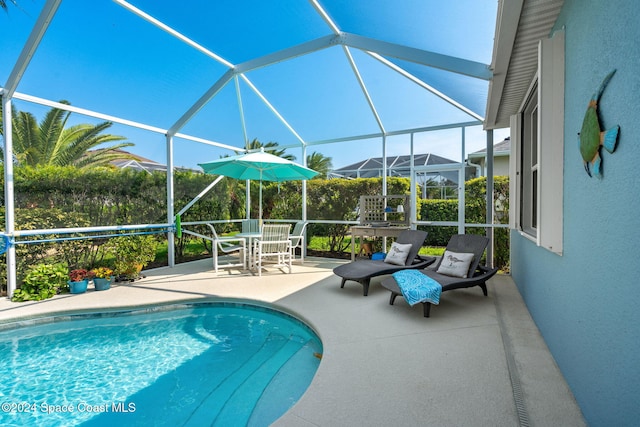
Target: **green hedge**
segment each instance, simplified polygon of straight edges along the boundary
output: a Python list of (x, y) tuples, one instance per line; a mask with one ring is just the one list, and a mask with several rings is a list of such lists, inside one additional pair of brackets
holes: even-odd
[[(481, 177), (465, 182), (465, 221), (469, 223), (486, 224), (486, 177)], [(433, 200), (423, 200), (418, 207), (418, 219), (424, 221), (457, 221), (458, 213), (458, 200), (441, 200), (435, 199)], [(509, 234), (508, 229), (496, 228), (494, 232), (494, 257), (495, 265), (503, 269), (507, 269), (509, 264)], [(445, 246), (451, 235), (457, 233), (457, 227), (447, 227), (429, 226), (423, 228), (429, 232), (427, 243), (436, 246)], [(507, 176), (495, 176), (494, 181), (494, 197), (500, 200), (500, 204), (504, 207), (504, 211), (508, 213), (508, 197), (509, 181)], [(466, 232), (470, 234), (485, 234), (485, 228), (479, 227), (467, 227)], [(496, 222), (508, 224), (508, 218), (505, 214), (503, 218), (496, 218)]]
[[(166, 174), (161, 172), (152, 173), (136, 171), (130, 169), (96, 168), (86, 171), (71, 167), (46, 167), (40, 168), (22, 167), (15, 169), (15, 196), (17, 208), (57, 208), (67, 212), (76, 212), (84, 214), (92, 226), (126, 224), (166, 223)], [(244, 183), (233, 180), (222, 180), (182, 217), (184, 221), (194, 221), (213, 218), (220, 219), (238, 218), (244, 216)], [(174, 196), (176, 212), (184, 206), (214, 180), (215, 176), (185, 172), (176, 172), (174, 183)], [(2, 200), (5, 194), (0, 194)]]
[[(159, 172), (152, 173), (110, 168), (96, 168), (86, 171), (71, 167), (51, 167), (38, 168), (24, 167), (15, 168), (14, 181), (16, 208), (16, 229), (21, 230), (134, 224), (166, 223), (166, 174)], [(28, 267), (44, 261), (64, 264), (71, 268), (90, 268), (101, 261), (100, 248), (108, 239), (92, 239), (60, 243), (20, 244), (16, 246), (18, 280), (23, 279)], [(243, 218), (245, 201), (244, 183), (234, 180), (222, 180), (183, 216), (182, 222), (210, 219)], [(176, 172), (174, 183), (174, 196), (176, 212), (181, 209), (214, 180), (215, 176), (185, 172)], [(179, 260), (187, 241), (195, 238), (184, 234), (182, 239), (177, 239), (176, 253)], [(6, 287), (5, 257), (0, 257), (0, 281), (2, 288)], [(52, 239), (61, 236), (38, 236), (28, 239), (22, 238), (18, 240)], [(0, 167), (0, 182), (4, 185), (4, 174)], [(4, 206), (4, 193), (0, 193), (0, 201)], [(0, 219), (4, 226), (4, 209)]]
[[(70, 167), (15, 168), (16, 229), (25, 229), (160, 223), (166, 222), (166, 174), (161, 172), (150, 173), (110, 168), (97, 168), (85, 171)], [(306, 182), (308, 219), (354, 221), (357, 217), (356, 209), (361, 195), (376, 195), (382, 193), (382, 178), (345, 180), (337, 179), (328, 180), (316, 179)], [(209, 220), (241, 219), (245, 217), (246, 181), (223, 179), (182, 217), (182, 222)], [(51, 251), (50, 245), (18, 245), (18, 269), (22, 275), (28, 266), (41, 262), (52, 253), (58, 254), (58, 261), (73, 267), (89, 267), (96, 262), (103, 241), (80, 241), (63, 243), (59, 250)], [(263, 182), (263, 219), (300, 218), (302, 206), (301, 193), (302, 181), (279, 183)], [(189, 172), (176, 172), (174, 183), (175, 212), (177, 212), (213, 181), (215, 176)], [(480, 178), (466, 183), (466, 210), (467, 222), (485, 223), (485, 179)], [(457, 221), (457, 202), (451, 200), (416, 200), (420, 201), (418, 208), (418, 220)], [(340, 224), (311, 224), (309, 234), (329, 236), (329, 250), (334, 252), (347, 251), (349, 226)], [(508, 261), (508, 230), (496, 230), (496, 256), (498, 265), (505, 266)], [(457, 229), (453, 227), (429, 227), (429, 244), (443, 246)], [(408, 178), (391, 178), (387, 179), (387, 194), (410, 194), (410, 182)], [(508, 177), (495, 177), (495, 188), (508, 209)], [(260, 183), (251, 181), (251, 210), (253, 218), (257, 218)], [(184, 246), (195, 237), (183, 234), (176, 244), (176, 255), (179, 260)], [(223, 226), (220, 232), (231, 231), (236, 225)], [(0, 280), (4, 279), (4, 268), (0, 267)], [(468, 231), (484, 233), (484, 229), (479, 228)], [(0, 192), (0, 202), (4, 205), (4, 195)], [(0, 182), (5, 177), (0, 172)]]
[[(17, 276), (20, 281), (30, 267), (48, 260), (54, 263), (63, 263), (73, 267), (79, 263), (95, 254), (94, 247), (85, 239), (72, 242), (65, 242), (54, 245), (50, 243), (33, 243), (16, 245), (16, 262)], [(65, 212), (56, 208), (32, 208), (28, 209), (22, 208), (15, 208), (15, 229), (21, 230), (86, 227), (89, 223), (85, 215), (77, 212)], [(6, 257), (2, 256), (0, 260), (0, 282), (3, 288), (6, 284)], [(55, 238), (60, 236), (54, 235), (22, 237), (22, 241), (32, 241)], [(3, 206), (0, 210), (0, 221), (4, 226), (5, 218), (5, 210)]]

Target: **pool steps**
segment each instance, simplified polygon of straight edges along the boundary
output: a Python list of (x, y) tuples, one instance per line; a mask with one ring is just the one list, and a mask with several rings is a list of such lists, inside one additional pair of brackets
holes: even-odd
[(321, 350), (313, 340), (309, 340), (281, 367), (279, 371), (272, 379), (267, 387), (265, 387), (251, 414), (247, 426), (260, 426), (266, 423), (270, 424), (282, 415), (281, 407), (283, 402), (289, 401), (291, 405), (304, 393), (315, 374), (315, 367), (312, 372), (309, 372), (310, 366), (316, 367), (320, 360), (313, 355)]
[[(234, 422), (240, 422), (240, 425), (250, 425), (249, 421), (252, 413), (264, 392), (271, 382), (286, 363), (307, 344), (300, 336), (291, 336), (288, 342), (270, 357), (263, 362), (260, 367), (253, 372), (234, 392), (225, 403), (218, 415), (215, 421), (215, 425), (227, 426)], [(264, 419), (260, 419), (258, 425), (266, 425), (271, 423), (266, 423)], [(241, 420), (239, 414), (243, 414), (247, 416)]]
[[(295, 339), (288, 339), (280, 335), (270, 334), (268, 338), (260, 348), (238, 368), (232, 372), (205, 398), (191, 415), (184, 425), (189, 426), (214, 425), (245, 425), (247, 420), (239, 424), (237, 424), (238, 411), (228, 409), (223, 416), (222, 411), (240, 387), (255, 381), (251, 378), (266, 378), (267, 382), (261, 387), (257, 387), (260, 394), (270, 379), (282, 365), (282, 358), (288, 359), (300, 349), (305, 344), (299, 336)], [(254, 404), (255, 400), (242, 399)], [(218, 414), (213, 423), (211, 418)], [(241, 401), (231, 405), (243, 404)]]

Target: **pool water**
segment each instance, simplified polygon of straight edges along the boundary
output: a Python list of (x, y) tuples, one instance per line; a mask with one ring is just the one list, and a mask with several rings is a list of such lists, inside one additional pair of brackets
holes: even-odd
[(319, 365), (322, 346), (318, 337), (306, 325), (289, 315), (262, 307), (233, 303), (206, 303), (175, 306), (143, 311), (57, 317), (31, 326), (0, 331), (0, 426), (61, 426), (68, 425), (99, 426), (127, 425), (153, 426), (249, 425), (256, 426), (269, 425), (290, 408), (307, 389)]

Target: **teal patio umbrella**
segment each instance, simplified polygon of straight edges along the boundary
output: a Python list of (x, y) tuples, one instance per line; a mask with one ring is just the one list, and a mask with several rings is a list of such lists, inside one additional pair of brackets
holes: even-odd
[[(313, 178), (318, 172), (283, 158), (265, 152), (262, 150), (218, 159), (210, 162), (197, 164), (202, 168), (205, 173), (225, 176), (243, 180), (254, 180), (279, 182), (295, 180), (305, 180)], [(260, 182), (259, 203), (259, 219), (262, 220), (262, 185)]]

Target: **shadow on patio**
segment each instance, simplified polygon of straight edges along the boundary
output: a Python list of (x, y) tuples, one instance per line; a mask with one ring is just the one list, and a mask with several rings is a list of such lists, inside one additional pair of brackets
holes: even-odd
[(214, 297), (250, 299), (272, 303), (302, 318), (315, 328), (323, 341), (324, 356), (313, 382), (301, 400), (274, 425), (283, 426), (318, 425), (324, 426), (353, 425), (464, 425), (483, 426), (546, 425), (583, 426), (584, 421), (574, 399), (529, 314), (510, 276), (496, 276), (488, 282), (489, 296), (484, 298), (480, 289), (463, 289), (445, 293), (429, 318), (422, 317), (422, 306), (411, 307), (399, 300), (391, 307), (388, 303), (388, 292), (379, 285), (379, 278), (373, 280), (369, 297), (363, 297), (361, 287), (353, 283), (340, 290), (340, 279), (332, 273), (332, 268), (343, 261), (309, 257), (304, 265), (294, 264), (293, 274), (283, 274), (272, 269), (260, 278), (234, 270), (213, 274), (210, 259), (147, 271), (147, 277), (133, 284), (114, 286), (110, 291), (58, 296), (50, 300), (31, 303), (12, 303), (7, 300), (0, 300), (0, 322), (70, 310), (95, 310)]

